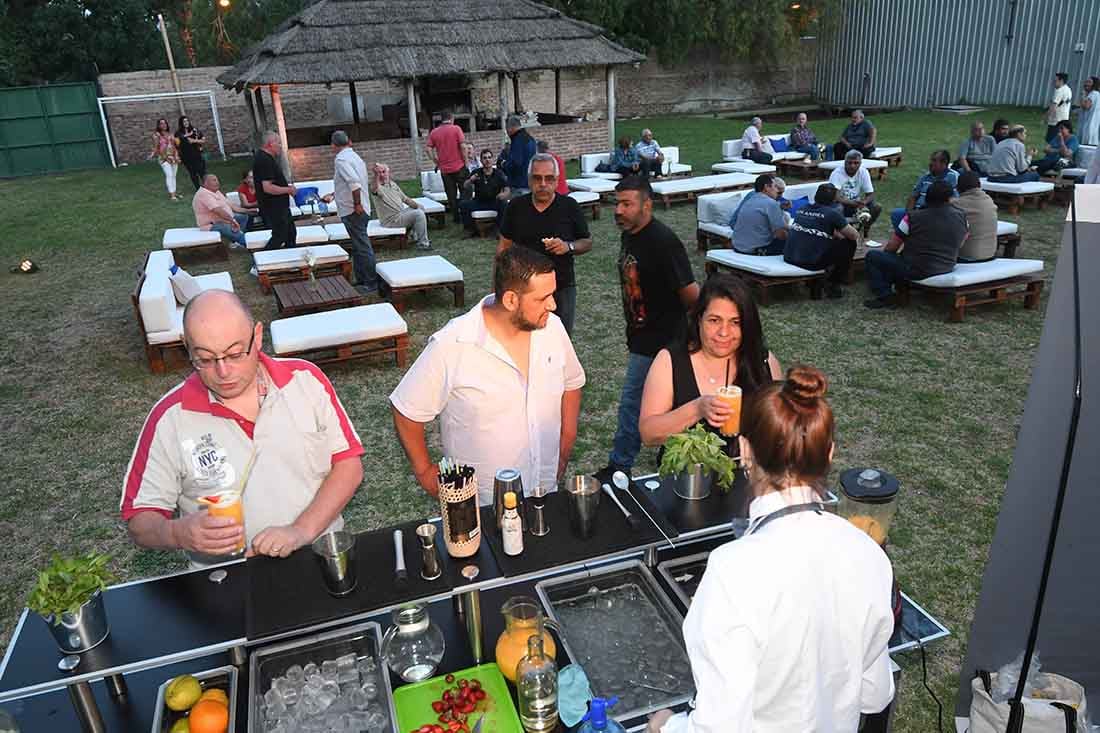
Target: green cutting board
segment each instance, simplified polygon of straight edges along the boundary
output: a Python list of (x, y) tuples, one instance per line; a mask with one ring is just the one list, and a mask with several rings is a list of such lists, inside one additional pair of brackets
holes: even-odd
[[(471, 731), (480, 714), (485, 716), (480, 733), (524, 733), (512, 700), (508, 685), (495, 662), (453, 672), (454, 679), (478, 679), (487, 695), (478, 705), (477, 710), (469, 715), (467, 724)], [(444, 689), (455, 687), (455, 683), (447, 684), (444, 675), (400, 687), (393, 692), (393, 696), (400, 733), (409, 733), (426, 724), (439, 724), (438, 714), (433, 711), (431, 703), (440, 700)]]

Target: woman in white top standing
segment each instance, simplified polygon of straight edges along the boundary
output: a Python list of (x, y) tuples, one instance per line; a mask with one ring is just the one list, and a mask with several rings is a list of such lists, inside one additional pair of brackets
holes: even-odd
[(845, 520), (823, 510), (821, 502), (833, 451), (834, 418), (825, 398), (826, 378), (817, 368), (796, 366), (788, 370), (786, 380), (762, 387), (744, 407), (740, 448), (754, 497), (750, 507), (750, 526), (745, 536), (714, 550), (683, 626), (697, 692), (692, 711), (675, 715), (666, 710), (655, 713), (649, 721), (649, 733), (856, 733), (862, 713), (879, 713), (892, 701), (894, 688), (887, 648), (894, 624), (891, 604), (892, 568), (883, 550), (863, 532)]

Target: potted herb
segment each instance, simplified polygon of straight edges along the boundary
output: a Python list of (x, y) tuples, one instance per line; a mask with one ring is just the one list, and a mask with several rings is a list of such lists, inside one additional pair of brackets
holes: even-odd
[(103, 590), (115, 578), (107, 568), (109, 556), (92, 552), (74, 557), (54, 556), (49, 565), (40, 573), (28, 600), (28, 607), (45, 620), (59, 647), (65, 653), (78, 653), (86, 651), (99, 644), (107, 637), (109, 630), (103, 599)]
[(686, 499), (703, 499), (710, 495), (712, 483), (716, 482), (723, 491), (728, 491), (733, 482), (737, 463), (724, 452), (726, 441), (714, 433), (707, 431), (703, 425), (698, 424), (683, 432), (670, 436), (666, 441), (660, 469), (660, 476), (675, 476), (674, 488), (676, 495)]

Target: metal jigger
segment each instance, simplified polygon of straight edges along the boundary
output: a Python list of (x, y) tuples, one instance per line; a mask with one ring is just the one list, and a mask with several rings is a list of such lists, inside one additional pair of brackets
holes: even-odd
[(549, 534), (550, 528), (545, 516), (545, 508), (546, 496), (544, 488), (540, 484), (536, 484), (529, 502), (530, 507), (529, 518), (529, 530), (532, 535), (541, 537)]
[(438, 529), (432, 524), (424, 523), (417, 527), (416, 534), (421, 546), (422, 556), (422, 564), (421, 577), (425, 580), (434, 580), (439, 578), (442, 573), (440, 562), (435, 547), (435, 537)]

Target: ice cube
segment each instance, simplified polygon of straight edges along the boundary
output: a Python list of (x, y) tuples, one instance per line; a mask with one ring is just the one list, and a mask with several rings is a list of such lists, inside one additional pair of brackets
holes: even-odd
[(339, 698), (340, 694), (339, 686), (334, 682), (326, 682), (322, 687), (317, 697), (321, 705), (321, 710), (326, 710)]
[(372, 680), (365, 680), (360, 689), (365, 695), (367, 699), (372, 701), (378, 697), (378, 688), (376, 683)]
[(307, 679), (312, 676), (320, 673), (320, 671), (316, 664), (312, 662), (307, 663), (303, 669), (303, 676)]
[(345, 668), (341, 667), (339, 670), (337, 680), (339, 684), (352, 683), (358, 686), (359, 678), (359, 671), (354, 665), (349, 668)]
[(263, 696), (265, 702), (269, 707), (276, 702), (286, 704), (281, 691), (274, 685), (266, 691)]
[(354, 710), (362, 710), (367, 708), (370, 704), (371, 700), (363, 690), (357, 687), (346, 695), (350, 707)]
[(321, 675), (326, 680), (336, 681), (338, 678), (339, 669), (335, 660), (323, 660), (321, 667)]
[(299, 683), (304, 681), (306, 676), (303, 669), (300, 665), (294, 664), (285, 671), (284, 675), (287, 680), (292, 683)]
[(371, 727), (371, 715), (365, 712), (355, 711), (347, 715), (346, 722), (346, 727), (349, 733), (361, 733), (377, 729)]
[(264, 714), (266, 719), (278, 719), (287, 713), (287, 707), (283, 699), (281, 697), (265, 702)]
[(383, 730), (386, 728), (388, 721), (388, 717), (386, 714), (379, 712), (374, 712), (369, 715), (367, 729), (372, 731)]

